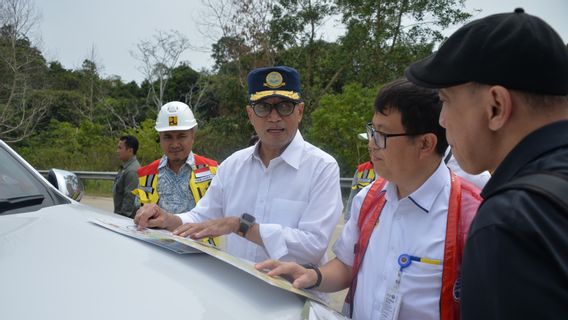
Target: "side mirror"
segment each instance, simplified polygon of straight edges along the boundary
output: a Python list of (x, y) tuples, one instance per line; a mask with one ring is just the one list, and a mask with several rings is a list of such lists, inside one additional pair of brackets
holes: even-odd
[(62, 193), (76, 201), (80, 201), (84, 194), (84, 186), (82, 182), (75, 173), (64, 170), (58, 169), (50, 169), (48, 173), (47, 180)]

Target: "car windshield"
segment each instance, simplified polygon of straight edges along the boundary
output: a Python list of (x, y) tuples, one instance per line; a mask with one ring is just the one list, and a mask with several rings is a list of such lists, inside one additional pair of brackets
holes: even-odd
[(42, 208), (68, 202), (64, 197), (54, 192), (50, 186), (43, 180), (38, 177), (15, 153), (11, 152), (9, 147), (0, 141), (0, 215), (29, 212), (38, 210)]
[(3, 163), (0, 167), (0, 199), (7, 199), (27, 197), (45, 193), (44, 192), (42, 186), (38, 185), (37, 181), (27, 169), (11, 154), (3, 148), (0, 148), (0, 163)]

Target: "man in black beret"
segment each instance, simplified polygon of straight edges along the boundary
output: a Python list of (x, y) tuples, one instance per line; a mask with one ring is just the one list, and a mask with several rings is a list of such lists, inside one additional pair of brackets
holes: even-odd
[[(439, 94), (444, 103), (440, 118), (455, 156), (463, 169), (474, 175), (488, 169), (493, 175), (481, 193), (484, 200), (470, 228), (463, 260), (462, 275), (462, 319), (568, 319), (568, 211), (562, 204), (568, 197), (551, 197), (550, 192), (566, 192), (568, 188), (568, 90), (568, 51), (560, 36), (543, 20), (525, 13), (523, 9), (517, 9), (512, 13), (496, 14), (471, 22), (458, 30), (431, 56), (410, 66), (405, 72), (408, 79), (416, 84), (430, 88), (439, 88)], [(523, 176), (525, 187), (509, 185)], [(537, 172), (546, 173), (539, 176), (530, 175)]]

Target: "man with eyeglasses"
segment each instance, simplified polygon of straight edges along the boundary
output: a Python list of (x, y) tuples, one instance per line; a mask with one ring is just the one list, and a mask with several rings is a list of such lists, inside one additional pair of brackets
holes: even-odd
[(209, 236), (227, 235), (226, 250), (233, 255), (256, 262), (270, 258), (307, 264), (322, 264), (325, 260), (325, 252), (343, 207), (339, 181), (339, 167), (334, 158), (304, 140), (298, 129), (304, 110), (304, 104), (301, 98), (299, 74), (295, 69), (283, 66), (254, 69), (248, 76), (249, 103), (246, 107), (247, 114), (259, 138), (255, 145), (236, 152), (222, 162), (206, 194), (191, 212), (175, 215), (159, 211), (137, 217), (139, 227), (155, 227), (166, 228), (178, 235), (199, 239)]
[(437, 121), (442, 107), (436, 91), (419, 87), (402, 78), (386, 85), (379, 92), (375, 102), (375, 112), (371, 123), (366, 126), (371, 160), (379, 178), (359, 192), (353, 202), (352, 213), (333, 249), (336, 257), (319, 269), (306, 268), (294, 263), (269, 260), (256, 265), (259, 270), (269, 270), (268, 275), (284, 275), (293, 280), (293, 285), (298, 288), (314, 288), (328, 293), (350, 287), (344, 312), (354, 319), (459, 319), (460, 267), (463, 246), (469, 225), (480, 202), (479, 189), (471, 183), (461, 179), (448, 169), (442, 159), (447, 146), (445, 131)]

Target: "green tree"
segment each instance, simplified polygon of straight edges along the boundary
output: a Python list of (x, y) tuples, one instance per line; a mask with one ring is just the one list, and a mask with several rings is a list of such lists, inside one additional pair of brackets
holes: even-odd
[(315, 71), (314, 65), (318, 59), (320, 46), (316, 43), (318, 40), (318, 30), (329, 17), (336, 13), (336, 7), (331, 0), (280, 0), (274, 4), (272, 11), (273, 19), (272, 17), (270, 28), (272, 45), (282, 50), (287, 47), (296, 46), (301, 46), (304, 50), (305, 64), (306, 68), (304, 86), (309, 89), (314, 85)]
[(155, 118), (151, 119), (149, 118), (142, 122), (138, 128), (130, 128), (124, 131), (125, 134), (133, 135), (138, 139), (139, 143), (139, 149), (137, 153), (137, 157), (141, 165), (146, 165), (157, 159), (161, 158), (163, 153), (158, 142), (158, 134), (154, 127), (155, 125)]
[(10, 142), (20, 141), (34, 133), (38, 121), (43, 118), (50, 104), (50, 100), (42, 100), (37, 96), (31, 99), (43, 85), (44, 78), (46, 71), (46, 63), (41, 53), (32, 43), (29, 37), (30, 31), (34, 29), (38, 16), (32, 3), (26, 0), (2, 0), (0, 4), (0, 138)]
[(338, 71), (350, 74), (354, 81), (365, 84), (385, 83), (401, 76), (405, 68), (412, 62), (429, 54), (437, 43), (443, 40), (442, 30), (454, 24), (462, 22), (469, 18), (470, 14), (461, 10), (464, 6), (464, 0), (420, 0), (416, 1), (402, 0), (337, 0), (338, 7), (343, 16), (343, 21), (347, 27), (347, 34), (339, 40), (344, 48), (341, 59), (341, 64)]
[(365, 131), (365, 124), (371, 121), (374, 110), (373, 104), (378, 88), (365, 88), (359, 84), (351, 84), (345, 86), (342, 94), (325, 94), (321, 99), (319, 108), (312, 113), (312, 124), (305, 137), (310, 141), (335, 157), (340, 166), (342, 176), (351, 176), (357, 164), (368, 160), (368, 153), (366, 144), (357, 139), (357, 134)]
[(176, 66), (182, 53), (190, 48), (189, 40), (186, 36), (174, 30), (168, 31), (157, 31), (150, 40), (142, 40), (137, 45), (137, 52), (133, 52), (132, 56), (140, 61), (140, 71), (144, 74), (146, 81), (150, 84), (148, 87), (148, 96), (150, 103), (154, 103), (157, 113), (164, 103), (164, 99), (169, 81), (172, 75), (172, 71)]
[(116, 154), (116, 142), (114, 137), (108, 135), (104, 127), (86, 120), (83, 121), (79, 127), (67, 122), (60, 122), (52, 119), (45, 130), (29, 138), (22, 144), (18, 148), (19, 153), (30, 162), (35, 167), (39, 169), (60, 168), (68, 170), (107, 171), (115, 171), (119, 163)]

